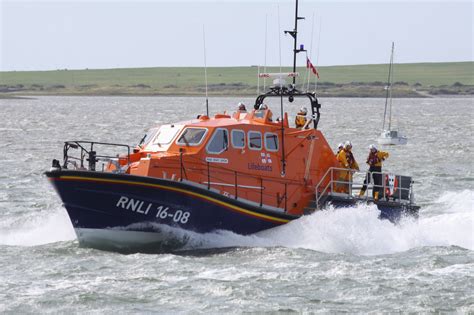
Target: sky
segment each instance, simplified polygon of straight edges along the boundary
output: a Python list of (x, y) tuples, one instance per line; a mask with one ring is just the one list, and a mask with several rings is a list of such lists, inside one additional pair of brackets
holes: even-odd
[[(206, 47), (206, 62), (208, 67), (221, 66), (280, 65), (280, 57), (283, 66), (292, 64), (292, 37), (283, 34), (283, 30), (292, 30), (294, 26), (294, 1), (248, 1), (151, 1), (74, 0), (52, 1), (26, 1), (0, 0), (0, 71), (150, 67), (170, 66), (199, 67), (204, 65), (204, 32)], [(359, 1), (355, 0), (337, 1), (300, 1), (299, 14), (307, 19), (299, 21), (298, 44), (304, 44), (313, 63), (320, 66), (388, 63), (390, 55), (391, 41), (395, 42), (395, 63), (473, 61), (473, 3), (469, 1)], [(299, 54), (297, 63), (304, 65), (306, 56)]]

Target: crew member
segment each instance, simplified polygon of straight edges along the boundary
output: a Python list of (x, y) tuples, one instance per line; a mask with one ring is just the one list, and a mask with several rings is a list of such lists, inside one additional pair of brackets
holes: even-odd
[(302, 107), (296, 116), (295, 121), (296, 128), (303, 128), (305, 125), (307, 121), (306, 114), (307, 116), (307, 109), (304, 107)]
[(347, 161), (347, 162), (349, 166), (348, 168), (353, 169), (359, 171), (359, 167), (358, 164), (355, 159), (352, 152), (352, 145), (350, 141), (346, 141), (345, 146), (344, 144), (344, 149)]
[[(343, 193), (348, 193), (348, 185), (342, 182), (346, 182), (347, 173), (348, 172), (339, 170), (337, 173), (339, 175), (336, 177), (338, 182), (335, 184), (335, 188), (336, 192)], [(346, 155), (342, 145), (342, 148), (338, 149), (337, 158), (341, 166), (341, 168), (348, 168), (348, 165)]]
[[(346, 141), (342, 150), (338, 150), (337, 159), (344, 168), (352, 170), (359, 170), (359, 167), (355, 159), (351, 150), (352, 149), (352, 145), (350, 141)], [(352, 171), (340, 171), (338, 181), (343, 183), (338, 183), (336, 190), (338, 192), (349, 193), (349, 186), (352, 179)]]
[(338, 156), (341, 151), (341, 149), (342, 151), (344, 147), (343, 143), (339, 143), (338, 148), (338, 152), (337, 150), (336, 156)]
[(373, 177), (373, 181), (374, 185), (373, 190), (373, 198), (377, 201), (382, 188), (382, 162), (390, 155), (386, 152), (377, 150), (377, 149), (372, 143), (369, 147), (369, 154), (366, 162), (369, 166), (369, 170), (366, 177), (362, 188), (358, 196), (362, 196), (364, 195), (368, 185), (371, 180), (371, 176)]
[(238, 104), (238, 112), (241, 113), (247, 113), (246, 107), (244, 103), (240, 102)]
[[(268, 107), (266, 104), (261, 104), (258, 109), (259, 111), (263, 111), (268, 110), (267, 119), (268, 121), (272, 122), (273, 113), (272, 112)], [(264, 114), (265, 113), (262, 113), (262, 118)]]

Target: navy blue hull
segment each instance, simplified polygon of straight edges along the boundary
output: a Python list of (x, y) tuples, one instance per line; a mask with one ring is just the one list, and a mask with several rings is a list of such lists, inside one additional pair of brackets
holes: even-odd
[(251, 234), (278, 226), (297, 218), (282, 212), (272, 211), (231, 199), (209, 190), (183, 183), (172, 181), (127, 175), (80, 171), (58, 171), (46, 173), (60, 196), (69, 215), (75, 229), (123, 229), (137, 231), (150, 232), (154, 231), (156, 225), (165, 225), (199, 233), (211, 232), (217, 230), (226, 230), (244, 235)]
[[(187, 241), (187, 235), (183, 236), (183, 232), (207, 233), (219, 230), (224, 230), (243, 235), (253, 234), (285, 224), (299, 217), (243, 201), (234, 199), (190, 183), (129, 175), (98, 172), (61, 170), (46, 173), (63, 202), (81, 244), (90, 247), (123, 251), (172, 250), (182, 248)], [(418, 207), (380, 201), (376, 204), (381, 212), (380, 218), (396, 222), (405, 214), (417, 216)], [(358, 201), (331, 196), (323, 202), (338, 207), (353, 207)]]
[[(380, 200), (375, 203), (380, 212), (379, 219), (386, 219), (394, 223), (398, 223), (402, 217), (406, 217), (407, 216), (417, 218), (418, 216), (419, 206), (416, 206), (408, 204), (402, 204), (398, 202), (394, 202), (388, 201)], [(356, 205), (361, 202), (365, 202), (365, 199), (352, 199), (342, 198), (334, 196), (329, 196), (323, 201), (327, 204), (330, 204), (336, 208), (349, 207), (357, 206)]]

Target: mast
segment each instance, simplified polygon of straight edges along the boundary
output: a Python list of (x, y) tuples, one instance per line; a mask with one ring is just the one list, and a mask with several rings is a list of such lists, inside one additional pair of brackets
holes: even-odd
[[(298, 20), (302, 20), (306, 18), (302, 17), (298, 17), (298, 0), (296, 0), (295, 15), (295, 25), (294, 30), (290, 31), (284, 31), (285, 34), (289, 34), (293, 37), (294, 41), (294, 46), (293, 53), (294, 51), (293, 60), (293, 73), (297, 72), (296, 71), (296, 59), (297, 53), (302, 52), (306, 52), (305, 48), (304, 50), (304, 45), (301, 45), (299, 49), (297, 49), (297, 34)], [(297, 83), (296, 82), (296, 77), (293, 77), (293, 84)]]
[(389, 116), (389, 130), (391, 130), (391, 126), (392, 110), (392, 94), (393, 76), (393, 67), (394, 49), (394, 42), (392, 42), (391, 58), (390, 63), (390, 97)]
[(207, 69), (206, 50), (205, 31), (205, 27), (203, 24), (203, 42), (204, 60), (204, 68), (205, 84), (206, 108), (206, 116), (210, 117), (209, 116), (209, 109), (208, 90), (208, 84)]
[(384, 111), (383, 129), (382, 127), (383, 132), (385, 129), (385, 123), (387, 112), (387, 107), (389, 98), (390, 102), (389, 107), (390, 105), (389, 114), (389, 131), (391, 127), (391, 117), (392, 97), (392, 92), (391, 94), (393, 75), (392, 71), (393, 63), (394, 43), (393, 41), (392, 43), (392, 47), (390, 60), (388, 77), (387, 81), (386, 94), (385, 106)]

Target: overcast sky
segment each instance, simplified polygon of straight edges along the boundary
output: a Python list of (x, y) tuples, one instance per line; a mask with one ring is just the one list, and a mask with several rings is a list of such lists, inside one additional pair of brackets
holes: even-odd
[[(265, 22), (267, 16), (267, 65), (279, 65), (279, 41), (280, 31), (293, 29), (294, 1), (119, 1), (12, 1), (0, 0), (1, 19), (0, 30), (0, 70), (30, 70), (178, 66), (203, 66), (203, 24), (206, 30), (207, 66), (244, 66), (264, 64), (265, 56)], [(441, 2), (423, 1), (300, 1), (300, 15), (307, 18), (299, 23), (299, 40), (308, 50), (312, 46), (311, 59), (318, 65), (339, 65), (388, 63), (392, 40), (396, 44), (395, 63), (414, 62), (473, 61), (473, 5), (471, 1), (445, 1)], [(282, 63), (287, 66), (292, 63), (292, 41), (290, 36), (281, 35)], [(299, 63), (304, 63), (304, 56), (300, 56)], [(316, 59), (319, 45), (319, 60)], [(280, 29), (277, 23), (280, 15)]]

